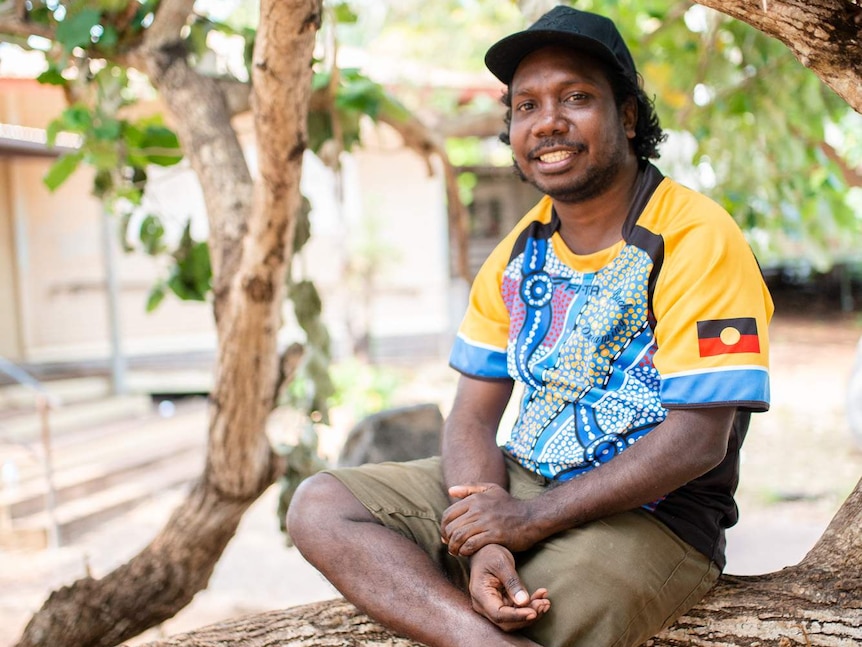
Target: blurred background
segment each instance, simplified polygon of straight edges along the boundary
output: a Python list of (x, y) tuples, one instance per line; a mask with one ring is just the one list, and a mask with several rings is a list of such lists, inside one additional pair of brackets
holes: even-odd
[[(11, 643), (51, 590), (89, 573), (97, 576), (124, 562), (150, 540), (204, 464), (207, 403), (216, 356), (205, 207), (201, 187), (173, 132), (162, 98), (135, 69), (95, 64), (69, 72), (75, 39), (113, 47), (104, 14), (64, 2), (28, 2), (30, 10), (66, 26), (61, 43), (37, 34), (6, 33), (0, 17), (0, 559), (0, 644)], [(331, 91), (328, 105), (313, 103), (303, 170), (304, 195), (278, 346), (303, 343), (307, 355), (266, 428), (274, 444), (292, 445), (310, 436), (323, 461), (335, 462), (350, 429), (369, 414), (401, 406), (433, 402), (446, 414), (456, 379), (445, 363), (472, 277), (491, 248), (538, 198), (536, 192), (513, 176), (510, 153), (497, 137), (502, 128), (501, 86), (482, 66), (484, 51), (497, 39), (525, 26), (556, 2), (358, 0), (328, 3), (314, 62), (314, 89)], [(796, 562), (812, 545), (862, 474), (862, 380), (856, 358), (862, 326), (862, 118), (794, 58), (785, 46), (741, 22), (687, 1), (572, 2), (611, 16), (623, 30), (669, 138), (656, 165), (666, 174), (713, 197), (737, 219), (757, 256), (777, 304), (771, 335), (773, 408), (755, 419), (745, 448), (739, 497), (743, 521), (730, 534), (729, 572), (766, 572)], [(232, 615), (330, 597), (335, 593), (285, 543), (276, 515), (277, 485), (254, 505), (219, 564), (209, 588), (162, 630), (171, 633)], [(230, 82), (246, 83), (258, 6), (241, 0), (199, 0), (183, 38), (201, 70)], [(231, 119), (250, 167), (255, 168), (256, 150), (251, 115), (240, 111)], [(157, 2), (120, 3), (142, 30)], [(117, 158), (136, 146), (147, 153)]]

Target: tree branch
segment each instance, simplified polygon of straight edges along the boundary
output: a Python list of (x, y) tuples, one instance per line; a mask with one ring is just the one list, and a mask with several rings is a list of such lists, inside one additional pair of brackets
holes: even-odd
[(143, 47), (148, 50), (156, 50), (179, 40), (181, 31), (188, 21), (194, 7), (195, 0), (162, 0), (159, 4), (152, 24), (146, 31)]
[(862, 42), (859, 31), (862, 26), (862, 6), (852, 0), (769, 0), (765, 4), (747, 0), (694, 0), (699, 4), (715, 9), (749, 24), (766, 34), (783, 42), (803, 65), (809, 68), (858, 112), (862, 113)]
[(848, 187), (862, 187), (862, 168), (854, 168), (849, 165), (844, 157), (839, 154), (834, 147), (825, 142), (819, 142), (819, 146), (821, 150), (828, 159), (838, 166), (842, 173), (842, 176)]
[(22, 17), (17, 14), (8, 13), (4, 11), (0, 11), (0, 33), (15, 36), (19, 36), (25, 38), (31, 35), (40, 36), (50, 40), (54, 40), (54, 29), (50, 26), (32, 22), (27, 19), (26, 16)]

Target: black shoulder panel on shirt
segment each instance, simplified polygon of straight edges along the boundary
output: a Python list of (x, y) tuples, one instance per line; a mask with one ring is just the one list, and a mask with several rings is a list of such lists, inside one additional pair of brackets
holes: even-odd
[(648, 282), (648, 314), (651, 328), (655, 327), (655, 322), (652, 303), (655, 286), (663, 263), (664, 253), (664, 241), (662, 237), (638, 225), (638, 219), (652, 196), (664, 177), (654, 165), (647, 163), (639, 175), (637, 189), (629, 213), (623, 226), (623, 237), (627, 243), (645, 250), (653, 261), (653, 266)]
[(663, 174), (652, 164), (647, 162), (640, 170), (637, 180), (637, 185), (630, 209), (623, 226), (623, 237), (626, 241), (630, 241), (630, 235), (634, 229), (641, 214), (657, 188), (664, 178)]
[(532, 221), (522, 230), (515, 242), (509, 258), (510, 262), (524, 251), (527, 239), (542, 239), (549, 240), (559, 227), (559, 219), (555, 210), (552, 210), (552, 216), (551, 221), (547, 223), (543, 223), (539, 221)]

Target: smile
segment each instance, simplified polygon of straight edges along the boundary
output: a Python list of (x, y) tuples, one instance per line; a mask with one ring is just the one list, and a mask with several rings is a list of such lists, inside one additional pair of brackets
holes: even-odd
[(541, 162), (548, 163), (554, 163), (562, 161), (572, 156), (574, 152), (568, 151), (553, 151), (539, 156), (538, 158)]

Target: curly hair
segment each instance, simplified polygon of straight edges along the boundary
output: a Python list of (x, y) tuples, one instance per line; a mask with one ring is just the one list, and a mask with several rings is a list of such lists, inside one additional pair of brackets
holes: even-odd
[[(642, 77), (632, 78), (609, 66), (605, 65), (606, 75), (611, 86), (617, 107), (620, 108), (629, 97), (634, 97), (637, 105), (637, 120), (634, 137), (632, 143), (636, 157), (640, 160), (657, 159), (661, 156), (657, 148), (667, 137), (660, 125), (655, 109), (653, 100), (647, 96), (642, 86)], [(511, 123), (512, 111), (511, 86), (507, 86), (500, 100), (506, 108), (504, 120), (505, 130), (499, 134), (499, 138), (504, 144), (510, 145), (509, 131)]]

